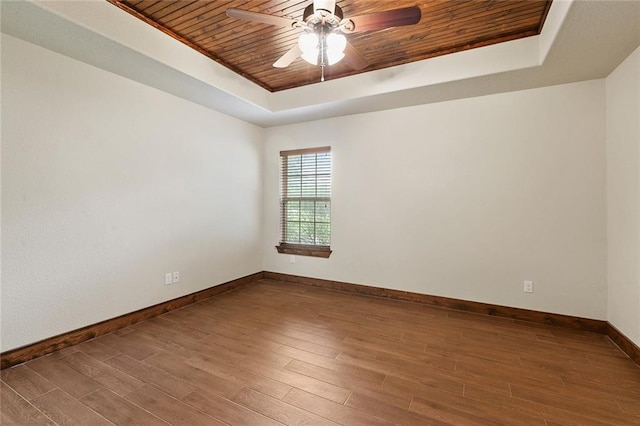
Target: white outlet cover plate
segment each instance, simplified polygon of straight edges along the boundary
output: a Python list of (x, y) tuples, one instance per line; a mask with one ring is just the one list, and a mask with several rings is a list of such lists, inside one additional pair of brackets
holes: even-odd
[(533, 281), (524, 281), (524, 286), (523, 291), (527, 293), (533, 293)]

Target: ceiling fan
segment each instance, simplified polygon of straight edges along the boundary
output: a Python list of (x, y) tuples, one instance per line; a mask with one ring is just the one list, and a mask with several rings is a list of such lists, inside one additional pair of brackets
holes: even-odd
[(324, 81), (324, 68), (329, 65), (333, 65), (343, 59), (348, 66), (356, 71), (366, 68), (369, 64), (366, 58), (354, 47), (347, 40), (344, 34), (380, 30), (393, 27), (417, 24), (421, 18), (421, 9), (417, 6), (406, 7), (346, 18), (345, 19), (341, 8), (336, 5), (336, 0), (315, 0), (304, 9), (302, 20), (297, 20), (233, 8), (225, 10), (228, 17), (290, 28), (300, 28), (304, 30), (295, 45), (275, 62), (273, 66), (279, 68), (284, 68), (288, 66), (299, 57), (314, 65), (320, 65), (322, 73), (321, 81)]

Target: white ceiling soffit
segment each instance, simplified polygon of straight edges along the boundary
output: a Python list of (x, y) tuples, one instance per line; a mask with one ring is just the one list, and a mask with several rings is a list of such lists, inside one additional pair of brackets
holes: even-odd
[(279, 92), (271, 93), (103, 0), (78, 0), (74, 1), (1, 1), (2, 32), (68, 56), (263, 127), (267, 127), (352, 114), (449, 100), (605, 77), (640, 44), (640, 0), (554, 0), (541, 35), (438, 57), (394, 67)]

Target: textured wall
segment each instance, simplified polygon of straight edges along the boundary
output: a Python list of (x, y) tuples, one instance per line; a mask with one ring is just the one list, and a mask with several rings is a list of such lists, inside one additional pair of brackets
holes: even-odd
[(608, 293), (608, 318), (610, 322), (638, 345), (640, 345), (640, 48), (633, 53), (606, 79), (607, 99), (607, 179)]
[[(263, 269), (608, 320), (636, 342), (640, 342), (640, 214), (640, 85), (640, 54), (637, 50), (605, 81), (592, 81), (326, 120), (264, 130), (8, 36), (2, 37), (2, 351), (186, 294)], [(283, 149), (331, 145), (334, 158), (333, 255), (328, 260), (278, 255), (273, 247), (278, 239), (278, 152)], [(181, 284), (164, 287), (164, 272), (181, 271)], [(522, 280), (534, 280), (535, 293), (522, 293)]]
[[(604, 80), (599, 80), (346, 117), (267, 129), (264, 162), (264, 270), (351, 282), (598, 319), (606, 319), (605, 118)], [(292, 264), (288, 255), (278, 255), (273, 247), (278, 243), (278, 154), (281, 149), (331, 145), (334, 162), (332, 214), (332, 256), (328, 260), (300, 257)], [(534, 280), (535, 293), (523, 294), (523, 280)]]
[[(2, 37), (2, 347), (3, 351), (148, 306), (262, 270), (261, 259), (261, 188), (262, 129), (8, 36)], [(181, 283), (164, 287), (165, 272), (181, 271)]]

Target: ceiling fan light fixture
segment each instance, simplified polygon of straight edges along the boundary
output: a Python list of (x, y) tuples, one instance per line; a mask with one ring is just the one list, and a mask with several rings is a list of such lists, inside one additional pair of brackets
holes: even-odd
[(335, 50), (333, 51), (344, 52), (347, 44), (346, 37), (342, 34), (337, 33), (335, 32), (331, 32), (326, 39), (327, 50), (330, 51)]
[(329, 65), (333, 65), (343, 59), (345, 55), (344, 53), (347, 43), (346, 37), (343, 35), (338, 33), (332, 32), (326, 38), (327, 59)]
[(347, 43), (346, 37), (341, 34), (333, 32), (325, 36), (323, 41), (316, 32), (305, 32), (299, 37), (298, 42), (300, 49), (302, 52), (301, 57), (307, 62), (313, 65), (318, 65), (320, 49), (320, 43), (323, 44), (326, 50), (326, 58), (328, 65), (332, 65), (343, 59), (345, 55), (344, 53)]
[(319, 38), (317, 34), (312, 32), (305, 32), (299, 37), (298, 42), (300, 48), (302, 52), (301, 56), (304, 60), (313, 65), (317, 65), (318, 61), (319, 47)]
[(333, 65), (341, 60), (346, 56), (343, 52), (340, 52), (328, 50), (327, 53), (327, 57), (328, 65)]
[(318, 50), (317, 50), (313, 52), (303, 52), (301, 56), (300, 57), (310, 64), (313, 65), (318, 65)]
[(317, 53), (318, 49), (319, 39), (318, 35), (312, 32), (305, 32), (299, 37), (298, 42), (300, 49), (305, 53), (316, 51)]

